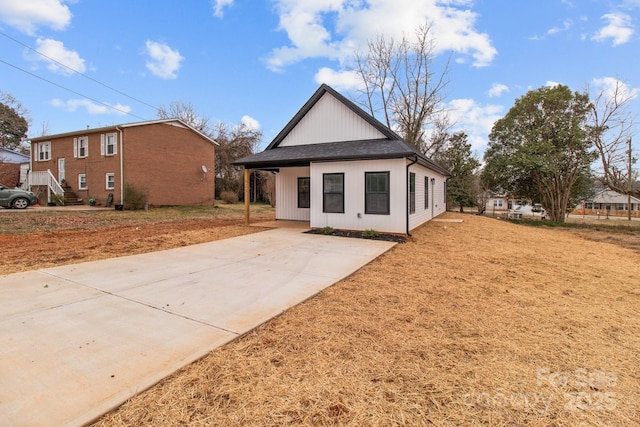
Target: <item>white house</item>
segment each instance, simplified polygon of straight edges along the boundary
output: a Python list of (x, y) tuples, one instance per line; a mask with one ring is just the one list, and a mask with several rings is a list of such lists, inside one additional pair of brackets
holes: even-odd
[[(608, 189), (604, 189), (597, 192), (592, 199), (584, 201), (583, 204), (576, 206), (576, 210), (580, 212), (583, 208), (585, 214), (594, 215), (614, 215), (627, 216), (629, 209), (628, 196)], [(640, 216), (640, 199), (632, 196), (630, 209), (632, 216)]]
[(419, 152), (395, 133), (330, 87), (323, 84), (263, 152), (239, 159), (233, 163), (252, 169), (273, 171), (276, 175), (276, 219), (309, 221), (312, 228), (331, 227), (337, 229), (362, 230), (372, 229), (381, 232), (406, 233), (446, 211), (446, 189), (448, 172)]

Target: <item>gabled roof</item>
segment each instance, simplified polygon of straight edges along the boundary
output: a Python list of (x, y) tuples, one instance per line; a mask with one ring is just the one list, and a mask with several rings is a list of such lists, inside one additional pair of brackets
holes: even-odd
[(180, 119), (174, 118), (162, 119), (148, 121), (128, 123), (96, 128), (90, 128), (69, 132), (59, 134), (42, 136), (42, 137), (31, 138), (31, 142), (42, 142), (57, 138), (73, 136), (80, 136), (85, 135), (88, 133), (95, 133), (113, 131), (120, 129), (156, 124), (164, 124), (178, 126), (186, 128), (196, 133), (214, 145), (219, 145), (217, 142), (205, 134), (196, 129)]
[(0, 162), (13, 163), (29, 163), (30, 159), (29, 155), (26, 155), (0, 146)]
[[(272, 169), (280, 167), (309, 165), (310, 162), (327, 161), (362, 160), (401, 158), (412, 158), (422, 165), (445, 176), (450, 176), (446, 170), (429, 159), (391, 130), (345, 97), (327, 85), (323, 83), (318, 89), (268, 146), (263, 152), (235, 160), (234, 164), (254, 169)], [(382, 134), (386, 138), (351, 141), (329, 142), (314, 144), (287, 146), (279, 146), (284, 140), (326, 93), (332, 96)]]
[[(596, 194), (589, 202), (598, 203), (621, 204), (626, 204), (628, 200), (628, 195), (624, 194), (608, 189), (604, 189)], [(639, 199), (633, 196), (631, 198), (631, 203), (640, 203)]]

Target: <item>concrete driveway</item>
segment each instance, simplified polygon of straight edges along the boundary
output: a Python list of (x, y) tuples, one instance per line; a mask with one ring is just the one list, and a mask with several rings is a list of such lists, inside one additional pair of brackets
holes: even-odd
[(0, 276), (0, 426), (72, 426), (86, 424), (172, 373), (349, 275), (392, 247), (393, 243), (304, 234), (301, 230), (281, 228), (230, 239), (165, 251)]

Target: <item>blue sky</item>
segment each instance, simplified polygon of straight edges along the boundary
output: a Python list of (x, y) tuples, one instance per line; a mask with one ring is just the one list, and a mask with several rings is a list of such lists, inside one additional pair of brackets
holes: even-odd
[[(45, 125), (49, 134), (157, 118), (153, 106), (168, 105), (173, 101), (189, 102), (213, 122), (242, 123), (262, 129), (266, 146), (322, 82), (326, 83), (349, 97), (357, 83), (348, 69), (352, 52), (380, 33), (395, 37), (411, 32), (418, 26), (430, 21), (437, 46), (437, 67), (451, 57), (446, 105), (457, 128), (466, 131), (478, 155), (483, 152), (492, 123), (503, 116), (518, 98), (529, 90), (556, 83), (566, 84), (574, 91), (606, 89), (619, 79), (631, 95), (640, 92), (640, 35), (636, 29), (640, 22), (640, 0), (192, 0), (181, 2), (158, 0), (153, 2), (112, 0), (0, 0), (0, 90), (14, 95), (29, 110), (32, 121), (29, 136), (40, 136)], [(640, 100), (632, 101), (633, 114), (640, 113)], [(87, 75), (90, 79), (63, 67), (49, 58)]]

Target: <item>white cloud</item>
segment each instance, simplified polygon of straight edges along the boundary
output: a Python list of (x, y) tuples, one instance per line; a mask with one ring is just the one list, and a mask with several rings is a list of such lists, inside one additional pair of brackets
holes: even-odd
[(497, 52), (487, 34), (478, 32), (474, 27), (477, 15), (467, 8), (472, 2), (465, 0), (380, 0), (367, 2), (350, 0), (276, 0), (276, 7), (280, 17), (279, 29), (286, 32), (290, 41), (289, 45), (274, 49), (266, 61), (269, 68), (276, 71), (307, 58), (321, 57), (336, 60), (342, 63), (350, 58), (356, 50), (366, 47), (366, 43), (380, 34), (400, 39), (405, 34), (411, 38), (415, 29), (426, 23), (431, 22), (431, 34), (436, 42), (435, 53), (452, 51), (465, 57), (471, 57), (474, 66), (484, 66), (490, 64)]
[(0, 3), (0, 21), (4, 22), (9, 25), (27, 34), (33, 35), (38, 27), (42, 26), (51, 28), (55, 30), (64, 30), (70, 24), (72, 15), (64, 0), (2, 0)]
[(361, 79), (356, 71), (336, 71), (327, 67), (323, 67), (318, 71), (314, 77), (315, 81), (320, 84), (324, 83), (340, 91), (350, 91), (355, 89), (359, 89), (362, 84), (362, 80)]
[(490, 89), (488, 93), (489, 98), (490, 97), (496, 97), (500, 96), (504, 93), (510, 91), (509, 87), (503, 84), (498, 83), (494, 83)]
[(558, 82), (552, 81), (547, 81), (544, 85), (544, 87), (553, 88), (561, 85), (563, 84)]
[(593, 86), (596, 88), (598, 92), (602, 91), (607, 98), (613, 98), (614, 91), (617, 89), (619, 93), (618, 99), (636, 99), (640, 93), (640, 88), (632, 88), (618, 79), (611, 77), (603, 77), (601, 78), (594, 78), (592, 82)]
[(554, 27), (548, 30), (547, 33), (549, 35), (553, 35), (561, 32), (568, 31), (573, 25), (573, 21), (570, 19), (566, 19), (563, 23), (562, 27)]
[(224, 8), (232, 6), (234, 2), (234, 0), (212, 0), (213, 12), (214, 16), (219, 17), (217, 18), (222, 18), (224, 14)]
[(623, 13), (610, 13), (602, 16), (602, 19), (606, 20), (608, 24), (600, 30), (597, 34), (592, 37), (592, 40), (599, 41), (605, 41), (608, 39), (612, 39), (613, 41), (612, 45), (615, 47), (623, 44), (629, 41), (634, 32), (631, 16)]
[(47, 63), (47, 67), (50, 71), (59, 73), (65, 75), (69, 75), (73, 74), (73, 70), (82, 73), (86, 72), (85, 60), (81, 58), (79, 54), (75, 51), (67, 49), (61, 41), (49, 39), (39, 39), (36, 40), (36, 45), (35, 49), (43, 55), (32, 53), (25, 55), (26, 59), (33, 61), (39, 61)]
[(94, 115), (111, 114), (123, 115), (128, 113), (132, 110), (130, 106), (119, 104), (112, 104), (104, 103), (108, 105), (99, 104), (87, 99), (70, 99), (66, 101), (63, 101), (59, 99), (53, 99), (50, 104), (55, 107), (62, 108), (69, 112), (75, 112), (80, 108), (84, 108), (88, 114)]
[(180, 67), (182, 62), (185, 58), (181, 56), (178, 50), (171, 49), (167, 44), (148, 40), (146, 43), (146, 53), (149, 57), (146, 63), (146, 67), (156, 76), (163, 79), (173, 79), (177, 78), (177, 72)]
[(472, 149), (480, 151), (484, 151), (488, 142), (488, 136), (492, 129), (495, 122), (503, 117), (504, 106), (498, 105), (494, 105), (490, 104), (482, 106), (472, 99), (454, 99), (446, 105), (449, 116), (455, 124), (452, 131), (462, 130), (468, 135), (469, 141), (472, 145)]
[(243, 115), (241, 119), (241, 123), (247, 128), (251, 130), (259, 130), (261, 125), (260, 125), (259, 121), (247, 115)]

